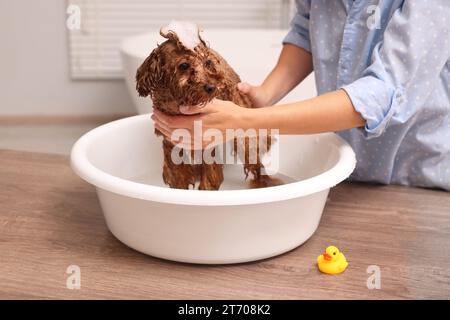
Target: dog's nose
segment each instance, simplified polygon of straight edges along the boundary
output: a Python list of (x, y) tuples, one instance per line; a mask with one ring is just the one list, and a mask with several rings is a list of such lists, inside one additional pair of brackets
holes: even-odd
[(206, 84), (204, 85), (204, 89), (207, 93), (211, 93), (215, 91), (216, 87), (214, 85), (210, 84)]

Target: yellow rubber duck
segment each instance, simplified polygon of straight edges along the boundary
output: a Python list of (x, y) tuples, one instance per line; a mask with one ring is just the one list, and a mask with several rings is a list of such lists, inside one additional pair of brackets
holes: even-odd
[(347, 268), (348, 264), (344, 255), (340, 252), (338, 248), (334, 246), (329, 246), (322, 255), (318, 255), (317, 261), (318, 267), (321, 272), (328, 274), (338, 274), (343, 272)]

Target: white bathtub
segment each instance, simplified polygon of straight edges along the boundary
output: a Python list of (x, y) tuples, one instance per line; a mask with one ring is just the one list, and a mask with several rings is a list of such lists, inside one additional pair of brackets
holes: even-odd
[(295, 182), (273, 187), (258, 189), (243, 189), (236, 186), (245, 186), (241, 165), (226, 165), (224, 170), (225, 180), (221, 191), (178, 190), (165, 187), (161, 175), (163, 161), (161, 139), (155, 136), (152, 122), (148, 114), (119, 120), (94, 129), (79, 139), (72, 149), (71, 158), (72, 167), (79, 176), (95, 186), (108, 227), (117, 238), (130, 247), (153, 256), (183, 262), (217, 264), (244, 262), (266, 258), (286, 252), (305, 242), (315, 231), (319, 223), (329, 190), (350, 175), (355, 166), (355, 156), (350, 146), (335, 134), (326, 134), (307, 136), (281, 136), (279, 140), (279, 172), (295, 180)]
[[(244, 30), (231, 29), (224, 30), (214, 29), (208, 29), (203, 32), (202, 36), (210, 45), (210, 46), (221, 54), (241, 77), (242, 80), (255, 84), (260, 84), (275, 65), (282, 46), (281, 41), (288, 31), (284, 30), (257, 29), (259, 30), (243, 29)], [(124, 40), (121, 45), (121, 52), (124, 74), (127, 87), (140, 114), (151, 112), (152, 105), (149, 98), (142, 98), (138, 96), (135, 87), (135, 75), (137, 69), (158, 43), (162, 43), (165, 39), (159, 35), (159, 31), (156, 30), (150, 33), (132, 37)], [(283, 102), (303, 100), (315, 96), (316, 92), (313, 74), (284, 98)]]

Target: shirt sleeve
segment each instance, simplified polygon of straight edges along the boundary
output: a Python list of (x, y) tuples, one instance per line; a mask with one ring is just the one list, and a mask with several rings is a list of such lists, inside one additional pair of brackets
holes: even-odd
[(295, 45), (304, 49), (311, 53), (311, 49), (309, 33), (309, 24), (310, 4), (311, 0), (296, 0), (297, 11), (291, 22), (291, 29), (288, 33), (283, 40), (283, 44), (287, 44), (287, 43)]
[(422, 92), (431, 93), (433, 85), (436, 85), (439, 80), (439, 76), (450, 56), (449, 28), (450, 24), (447, 17), (450, 16), (450, 1), (430, 0), (432, 1), (405, 1), (403, 5), (394, 12), (384, 32), (383, 39), (374, 48), (371, 59), (371, 64), (364, 72), (361, 78), (348, 85), (342, 87), (347, 93), (351, 100), (356, 111), (360, 113), (366, 121), (364, 135), (368, 138), (376, 137), (381, 135), (394, 115), (414, 114), (418, 106), (423, 106), (428, 96)]

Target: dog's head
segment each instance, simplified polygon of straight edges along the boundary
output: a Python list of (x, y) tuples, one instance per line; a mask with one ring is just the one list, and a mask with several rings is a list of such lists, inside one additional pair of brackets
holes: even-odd
[(203, 104), (218, 96), (230, 84), (229, 67), (223, 58), (207, 46), (204, 40), (198, 35), (199, 42), (193, 48), (189, 48), (181, 41), (176, 33), (172, 31), (165, 32), (161, 30), (160, 34), (167, 40), (154, 49), (149, 56), (137, 70), (136, 79), (136, 88), (140, 96), (150, 96), (158, 107), (176, 114), (180, 105), (194, 105)]

